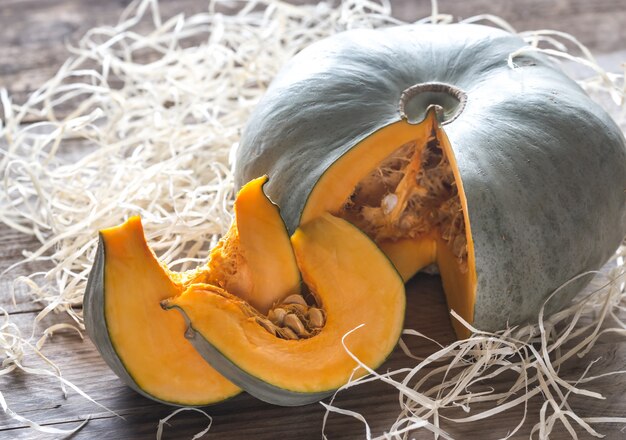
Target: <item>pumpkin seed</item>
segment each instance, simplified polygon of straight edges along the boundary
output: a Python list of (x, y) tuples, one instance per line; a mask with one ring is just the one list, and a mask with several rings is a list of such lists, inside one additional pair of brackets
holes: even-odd
[(452, 243), (452, 251), (454, 255), (458, 257), (462, 257), (466, 252), (466, 241), (465, 237), (461, 235), (457, 235), (454, 239)]
[(381, 205), (383, 209), (384, 214), (388, 215), (389, 214), (390, 214), (397, 204), (398, 202), (398, 198), (396, 194), (387, 194), (383, 199)]
[(271, 322), (267, 320), (258, 318), (257, 317), (256, 322), (260, 325), (271, 334), (275, 336), (276, 336), (276, 331), (277, 329), (275, 325)]
[(299, 304), (303, 306), (307, 306), (307, 304), (305, 300), (301, 295), (297, 294), (292, 294), (287, 297), (283, 300), (282, 304)]
[(259, 323), (271, 333), (284, 339), (298, 339), (311, 337), (318, 333), (325, 323), (325, 313), (321, 308), (314, 306), (309, 306), (302, 295), (293, 294), (284, 299), (283, 302), (276, 306), (268, 312), (267, 318), (259, 318)]
[(300, 319), (294, 314), (287, 314), (284, 319), (284, 325), (288, 328), (294, 331), (296, 335), (301, 336), (307, 336), (309, 335), (306, 329)]
[(306, 305), (296, 304), (287, 304), (289, 305), (285, 305), (285, 308), (288, 312), (293, 313), (301, 317), (305, 316), (310, 306)]
[(282, 327), (284, 318), (286, 316), (287, 312), (285, 309), (278, 307), (269, 311), (268, 317), (272, 322)]
[(282, 328), (277, 329), (277, 334), (284, 339), (291, 340), (296, 340), (300, 339), (296, 333), (288, 327), (284, 327)]
[(319, 329), (324, 325), (325, 321), (325, 317), (323, 311), (320, 309), (312, 307), (308, 312), (308, 318), (311, 328), (315, 329)]

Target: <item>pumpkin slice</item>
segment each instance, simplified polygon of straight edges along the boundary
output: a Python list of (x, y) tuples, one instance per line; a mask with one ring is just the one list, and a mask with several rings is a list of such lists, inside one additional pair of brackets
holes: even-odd
[[(224, 375), (259, 399), (275, 404), (288, 406), (305, 404), (317, 401), (329, 394), (349, 380), (357, 364), (348, 354), (342, 345), (344, 335), (362, 325), (344, 340), (348, 349), (369, 367), (375, 368), (383, 362), (395, 345), (401, 333), (405, 307), (404, 286), (401, 278), (385, 256), (368, 237), (346, 221), (328, 214), (323, 215), (302, 226), (294, 233), (291, 240), (303, 278), (316, 302), (323, 310), (326, 318), (323, 327), (314, 335), (296, 340), (278, 338), (263, 326), (263, 317), (251, 310), (246, 303), (222, 290), (209, 285), (192, 285), (181, 295), (164, 302), (164, 307), (179, 309), (190, 323), (189, 338), (205, 359)], [(356, 374), (356, 378), (365, 372), (362, 368)]]
[[(97, 253), (84, 298), (85, 325), (89, 334), (105, 360), (117, 375), (138, 392), (157, 401), (179, 405), (204, 405), (220, 401), (239, 393), (240, 389), (221, 375), (206, 363), (184, 336), (186, 326), (183, 318), (177, 314), (167, 313), (160, 307), (160, 301), (183, 292), (191, 282), (207, 279), (223, 282), (230, 276), (234, 285), (245, 285), (249, 290), (245, 292), (250, 301), (265, 304), (298, 290), (301, 281), (289, 239), (277, 209), (264, 194), (262, 188), (267, 178), (260, 178), (252, 181), (239, 192), (235, 205), (236, 219), (231, 229), (213, 252), (209, 264), (194, 271), (183, 273), (171, 272), (159, 262), (146, 242), (140, 218), (132, 217), (122, 225), (101, 231)], [(274, 281), (265, 279), (268, 275), (277, 277)]]

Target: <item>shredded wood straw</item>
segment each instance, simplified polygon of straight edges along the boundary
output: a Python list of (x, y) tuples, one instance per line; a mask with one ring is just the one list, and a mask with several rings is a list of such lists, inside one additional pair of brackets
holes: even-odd
[[(72, 55), (54, 76), (21, 103), (14, 103), (6, 90), (0, 90), (4, 119), (0, 121), (0, 222), (39, 240), (40, 248), (24, 253), (24, 259), (1, 274), (13, 279), (13, 290), (44, 306), (25, 335), (6, 310), (1, 310), (0, 346), (4, 354), (0, 375), (18, 372), (55, 377), (64, 395), (67, 387), (90, 400), (88, 396), (64, 378), (59, 368), (41, 350), (51, 332), (83, 330), (81, 300), (96, 246), (97, 230), (121, 223), (128, 215), (142, 215), (147, 237), (161, 258), (182, 271), (206, 259), (209, 250), (229, 226), (234, 192), (231, 167), (241, 130), (251, 111), (282, 64), (304, 47), (319, 39), (350, 28), (387, 26), (402, 23), (391, 16), (390, 1), (359, 0), (296, 6), (277, 1), (224, 2), (241, 8), (235, 15), (219, 14), (219, 1), (210, 2), (206, 12), (187, 17), (181, 14), (163, 21), (157, 0), (137, 0), (128, 7), (117, 25), (91, 29), (70, 51)], [(626, 252), (624, 246), (594, 281), (604, 286), (591, 290), (567, 310), (550, 317), (539, 316), (536, 325), (489, 334), (473, 328), (473, 337), (441, 348), (413, 368), (380, 374), (374, 372), (342, 388), (349, 388), (375, 380), (388, 383), (399, 390), (399, 418), (382, 436), (373, 437), (364, 417), (354, 411), (323, 403), (329, 412), (355, 417), (365, 424), (367, 438), (406, 438), (420, 428), (450, 439), (444, 425), (487, 419), (518, 405), (526, 408), (530, 399), (541, 396), (544, 402), (537, 420), (529, 420), (526, 409), (520, 422), (505, 435), (509, 438), (525, 424), (533, 423), (532, 434), (545, 439), (559, 421), (575, 439), (575, 427), (599, 437), (594, 425), (610, 422), (626, 423), (626, 418), (578, 416), (569, 405), (571, 395), (603, 398), (591, 389), (596, 379), (626, 371), (590, 375), (594, 361), (578, 360), (589, 364), (582, 376), (574, 379), (559, 376), (561, 364), (584, 356), (602, 335), (610, 334), (626, 335), (624, 273)], [(626, 113), (624, 73), (606, 73), (582, 44), (568, 34), (545, 30), (520, 34), (530, 45), (510, 55), (509, 66), (515, 69), (515, 57), (530, 50), (586, 65), (594, 75), (579, 82), (593, 94), (608, 94), (616, 105), (610, 110), (624, 122)], [(0, 404), (6, 415), (22, 425), (53, 434), (71, 433), (81, 428), (86, 421), (70, 431), (38, 425), (10, 409), (5, 396), (0, 393)], [(70, 322), (41, 330), (38, 323), (51, 312), (68, 314)], [(501, 18), (481, 14), (464, 22), (485, 21), (512, 32), (516, 31)], [(505, 391), (490, 389), (488, 381), (506, 373), (515, 376)], [(453, 17), (440, 13), (434, 0), (431, 15), (418, 22), (451, 23)], [(26, 263), (35, 263), (46, 270), (25, 276), (12, 275)], [(32, 368), (24, 363), (37, 358), (45, 367)], [(405, 337), (429, 338), (409, 329)], [(159, 421), (157, 436), (161, 436), (167, 418)], [(462, 417), (453, 412), (459, 409), (468, 413)]]
[(159, 420), (157, 430), (156, 436), (156, 440), (161, 440), (163, 435), (164, 425), (169, 425), (167, 422), (172, 418), (181, 412), (190, 411), (196, 412), (201, 414), (207, 418), (209, 422), (206, 428), (193, 436), (192, 440), (200, 439), (210, 430), (213, 420), (206, 412), (197, 408), (179, 408), (173, 412), (163, 419)]

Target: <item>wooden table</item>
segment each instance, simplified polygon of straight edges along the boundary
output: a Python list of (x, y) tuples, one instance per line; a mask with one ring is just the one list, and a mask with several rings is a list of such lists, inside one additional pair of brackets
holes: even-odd
[[(154, 438), (158, 421), (170, 413), (172, 408), (145, 399), (123, 385), (106, 366), (89, 340), (82, 340), (73, 333), (59, 332), (45, 349), (45, 354), (60, 366), (65, 377), (102, 404), (118, 413), (122, 417), (116, 417), (72, 392), (64, 399), (55, 381), (18, 374), (0, 377), (0, 388), (11, 409), (43, 425), (70, 428), (88, 417), (92, 420), (73, 439), (133, 439)], [(16, 102), (22, 102), (28, 94), (53, 74), (67, 56), (63, 41), (77, 39), (88, 29), (98, 24), (114, 22), (127, 1), (108, 2), (96, 0), (0, 0), (0, 87), (7, 87)], [(626, 5), (623, 0), (566, 0), (555, 2), (532, 0), (509, 1), (475, 0), (460, 2), (440, 1), (440, 11), (464, 17), (484, 12), (502, 16), (519, 29), (554, 28), (572, 32), (595, 51), (605, 54), (599, 58), (615, 70), (619, 61), (626, 60)], [(260, 402), (245, 393), (226, 402), (205, 409), (213, 418), (213, 426), (205, 438), (224, 439), (320, 439), (324, 409), (318, 404), (295, 408), (279, 408)], [(409, 285), (406, 327), (418, 330), (444, 344), (454, 340), (439, 279), (433, 276), (419, 275)], [(341, 406), (364, 413), (375, 434), (380, 434), (394, 421), (398, 413), (397, 393), (388, 386), (378, 383), (342, 393), (337, 401)], [(618, 376), (598, 383), (598, 390), (608, 396), (606, 401), (572, 399), (572, 407), (583, 415), (626, 416), (626, 380)], [(21, 267), (0, 280), (0, 305), (10, 312), (25, 333), (30, 331), (34, 316), (45, 306), (18, 295), (15, 305), (9, 297), (9, 286), (15, 276), (39, 270), (41, 267)], [(503, 437), (520, 419), (520, 411), (508, 411), (497, 419), (449, 429), (450, 433), (461, 439), (493, 439)], [(0, 272), (20, 259), (22, 250), (36, 249), (36, 240), (0, 224)], [(624, 340), (603, 338), (587, 358), (601, 357), (600, 366), (622, 369), (626, 363), (626, 344)], [(165, 438), (184, 439), (205, 428), (207, 420), (201, 415), (189, 412), (178, 415), (166, 429)], [(352, 439), (364, 437), (363, 425), (349, 418), (334, 415), (329, 418), (326, 433), (329, 439)], [(55, 438), (54, 435), (40, 434), (5, 416), (0, 416), (0, 439), (26, 439)], [(188, 15), (205, 9), (205, 3), (197, 0), (163, 0), (160, 7), (165, 17), (184, 10)], [(429, 1), (402, 1), (394, 2), (397, 15), (408, 20), (429, 14)], [(411, 365), (411, 361), (397, 349), (381, 370)], [(601, 427), (607, 438), (626, 438), (623, 425), (614, 424)], [(412, 338), (406, 341), (417, 354), (428, 355), (434, 347)], [(69, 321), (66, 316), (51, 316), (41, 323), (40, 330), (52, 323)], [(536, 417), (542, 402), (535, 398), (529, 407), (530, 417)], [(573, 364), (566, 373), (578, 378), (583, 367)], [(563, 430), (557, 430), (551, 439), (570, 438)], [(529, 425), (513, 438), (528, 438)], [(419, 432), (414, 438), (432, 438), (427, 432)]]

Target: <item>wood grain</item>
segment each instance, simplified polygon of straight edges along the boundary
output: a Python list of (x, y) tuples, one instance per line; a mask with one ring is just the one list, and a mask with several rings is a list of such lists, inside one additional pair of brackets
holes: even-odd
[[(54, 75), (63, 62), (68, 58), (67, 45), (77, 43), (87, 30), (100, 25), (114, 25), (130, 0), (112, 1), (86, 0), (48, 0), (44, 2), (36, 0), (3, 0), (1, 5), (0, 28), (0, 86), (8, 89), (15, 102), (24, 102), (29, 94)], [(160, 9), (164, 17), (170, 17), (181, 12), (191, 15), (206, 10), (206, 2), (191, 0), (164, 0), (159, 2)], [(150, 25), (146, 21), (144, 29)]]
[[(449, 14), (461, 19), (480, 14), (497, 15), (512, 24), (517, 31), (544, 29), (552, 29), (571, 33), (596, 53), (605, 53), (625, 49), (626, 33), (626, 8), (623, 0), (600, 0), (596, 1), (580, 0), (561, 0), (557, 1), (535, 0), (512, 1), (502, 0), (473, 0), (469, 1), (439, 0), (439, 12)], [(396, 15), (407, 20), (414, 20), (425, 16), (430, 13), (430, 2), (424, 1), (392, 1)]]

